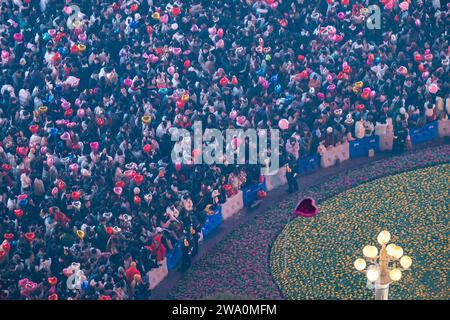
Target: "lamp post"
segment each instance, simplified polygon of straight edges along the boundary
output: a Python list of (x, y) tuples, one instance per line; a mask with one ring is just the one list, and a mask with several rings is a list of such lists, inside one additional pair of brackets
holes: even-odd
[(378, 235), (377, 240), (381, 247), (379, 254), (377, 246), (368, 245), (363, 248), (363, 254), (365, 259), (361, 258), (355, 259), (354, 266), (358, 271), (366, 273), (368, 287), (375, 290), (375, 300), (388, 300), (389, 285), (393, 282), (399, 281), (402, 276), (402, 271), (408, 270), (412, 264), (412, 260), (409, 256), (403, 255), (403, 248), (392, 243), (388, 244), (391, 238), (389, 231), (383, 231)]

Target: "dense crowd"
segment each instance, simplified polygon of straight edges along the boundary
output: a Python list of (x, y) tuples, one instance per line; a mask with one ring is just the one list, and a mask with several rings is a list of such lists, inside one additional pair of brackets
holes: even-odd
[(148, 272), (159, 264), (178, 241), (183, 240), (184, 261), (196, 253), (201, 228), (206, 216), (240, 188), (260, 181), (259, 167), (255, 165), (233, 165), (231, 160), (219, 165), (196, 165), (171, 161), (173, 127), (191, 129), (194, 122), (201, 121), (204, 130), (208, 128), (276, 128), (281, 130), (281, 161), (304, 156), (346, 141), (370, 135), (389, 126), (398, 131), (448, 117), (450, 113), (448, 20), (449, 8), (436, 1), (376, 1), (381, 9), (381, 29), (369, 29), (366, 23), (368, 1), (239, 0), (135, 1), (78, 0), (79, 14), (71, 1), (41, 0), (0, 0), (0, 40), (1, 62), (0, 87), (0, 236), (0, 299), (144, 299), (150, 296)]

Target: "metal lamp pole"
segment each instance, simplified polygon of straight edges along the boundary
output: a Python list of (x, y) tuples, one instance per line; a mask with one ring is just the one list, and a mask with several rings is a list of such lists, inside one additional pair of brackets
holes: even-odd
[(412, 261), (410, 257), (403, 254), (403, 248), (392, 243), (388, 244), (392, 235), (387, 231), (381, 231), (377, 238), (378, 243), (382, 246), (378, 255), (378, 249), (374, 246), (367, 245), (363, 249), (363, 254), (366, 259), (359, 258), (355, 260), (354, 265), (357, 270), (366, 273), (368, 286), (369, 288), (374, 289), (375, 295), (375, 300), (388, 300), (389, 286), (392, 283), (400, 280), (402, 276), (402, 271), (406, 271), (410, 268)]

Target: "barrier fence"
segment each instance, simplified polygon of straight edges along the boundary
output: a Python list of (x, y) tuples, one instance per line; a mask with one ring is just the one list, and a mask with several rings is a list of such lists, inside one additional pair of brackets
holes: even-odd
[(260, 190), (267, 191), (265, 180), (263, 183), (259, 183), (255, 185), (247, 187), (242, 188), (243, 200), (243, 205), (246, 207), (252, 205), (257, 198), (257, 192)]
[(422, 127), (423, 128), (415, 129), (409, 129), (409, 133), (411, 140), (412, 145), (434, 140), (438, 138), (439, 137), (438, 122), (439, 121), (435, 121), (430, 123), (429, 123)]
[[(389, 151), (393, 149), (394, 133), (388, 130), (384, 130), (371, 136), (348, 142), (329, 148), (321, 154), (317, 154), (300, 158), (298, 161), (298, 175), (303, 176), (315, 172), (321, 167), (325, 168), (350, 159), (371, 156), (372, 153), (377, 153), (381, 151)], [(219, 228), (223, 221), (231, 218), (245, 207), (251, 205), (257, 198), (257, 194), (259, 190), (270, 191), (287, 183), (286, 176), (286, 167), (282, 166), (275, 174), (265, 176), (264, 182), (246, 187), (233, 196), (227, 199), (225, 203), (218, 207), (213, 215), (208, 216), (201, 232), (202, 238), (210, 236)], [(446, 137), (450, 136), (450, 120), (440, 120), (429, 123), (420, 129), (409, 129), (410, 138), (413, 145), (434, 140), (440, 137)], [(166, 255), (166, 259), (162, 262), (161, 266), (148, 272), (150, 287), (152, 289), (158, 285), (168, 274), (172, 270), (176, 268), (180, 263), (182, 258), (182, 241), (178, 241), (172, 250), (168, 251)]]
[(223, 220), (222, 215), (222, 210), (221, 206), (218, 206), (214, 214), (212, 215), (207, 216), (206, 221), (202, 229), (202, 233), (205, 238), (211, 234), (214, 231), (221, 225)]

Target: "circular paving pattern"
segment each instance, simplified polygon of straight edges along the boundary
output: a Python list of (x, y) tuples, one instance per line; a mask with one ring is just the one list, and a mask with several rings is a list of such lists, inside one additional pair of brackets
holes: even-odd
[(405, 253), (413, 258), (412, 270), (404, 273), (401, 281), (390, 286), (389, 299), (448, 299), (449, 249), (449, 217), (450, 207), (449, 180), (450, 164), (445, 164), (386, 177), (363, 184), (325, 200), (319, 204), (319, 213), (314, 219), (298, 218), (288, 223), (274, 242), (270, 255), (270, 268), (275, 281), (286, 299), (373, 299), (373, 292), (366, 288), (366, 277), (354, 270), (353, 261), (358, 257), (362, 257), (362, 248), (367, 244), (376, 245), (376, 237), (380, 230), (389, 230), (393, 236), (391, 241), (403, 247)]

